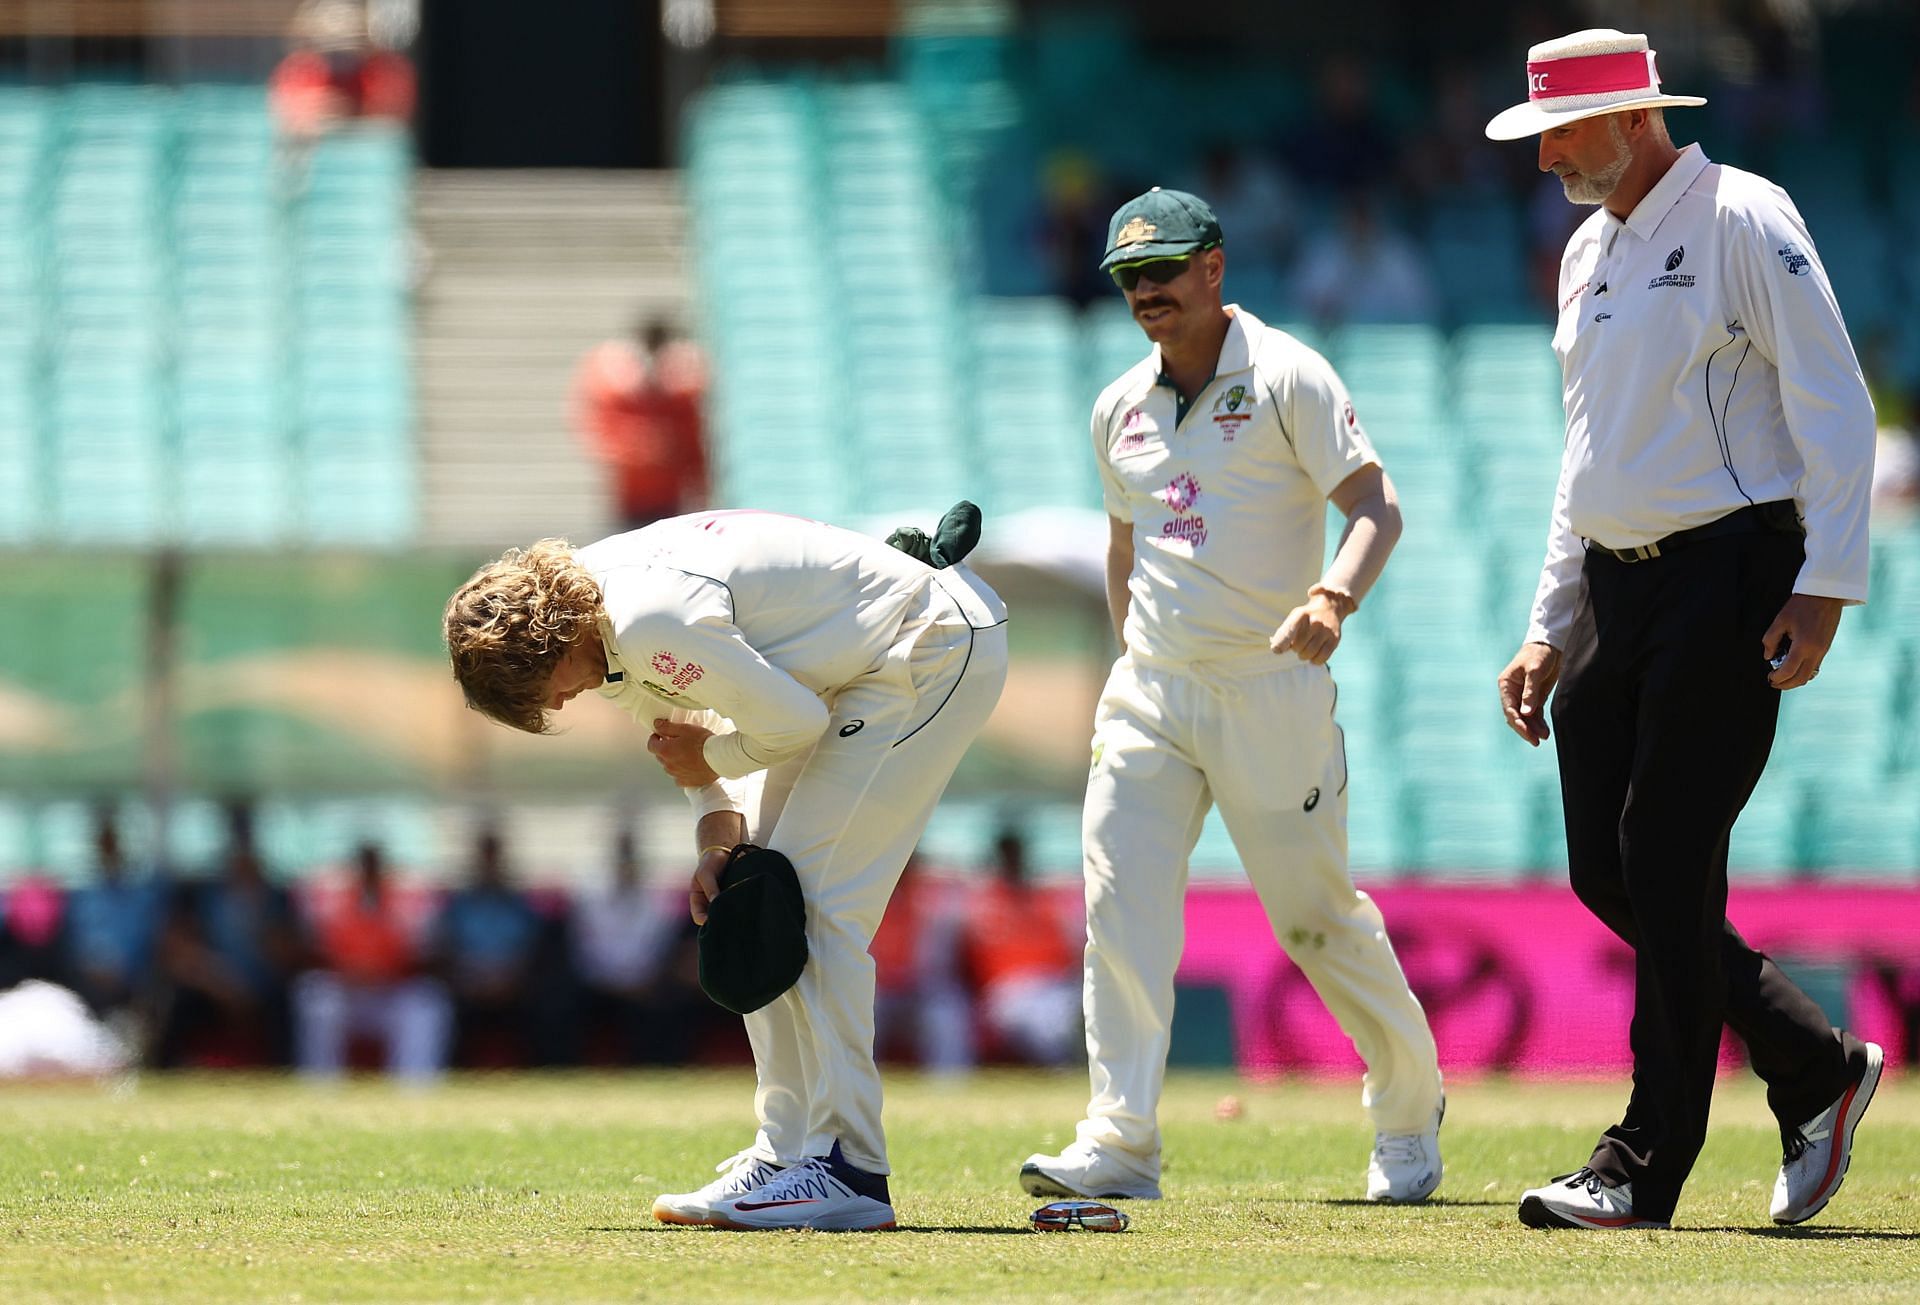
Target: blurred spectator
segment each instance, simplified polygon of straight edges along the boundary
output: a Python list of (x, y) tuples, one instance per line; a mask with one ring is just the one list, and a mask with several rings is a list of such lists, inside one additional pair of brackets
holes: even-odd
[(682, 891), (655, 892), (644, 884), (633, 833), (623, 830), (616, 842), (612, 878), (604, 888), (579, 898), (574, 905), (571, 937), (574, 967), (579, 979), (588, 1032), (612, 1032), (621, 1064), (683, 1064), (693, 1059), (704, 1034), (723, 1012), (706, 998), (698, 984), (696, 932)]
[(1265, 157), (1229, 141), (1218, 141), (1204, 152), (1201, 181), (1196, 192), (1207, 197), (1218, 219), (1229, 251), (1233, 296), (1264, 312), (1278, 312), (1281, 279), (1295, 252), (1299, 213), (1293, 190), (1283, 171)]
[(976, 1062), (972, 1006), (961, 974), (959, 900), (953, 886), (928, 875), (916, 851), (908, 860), (870, 947), (876, 970), (875, 1043), (879, 1056), (912, 1059), (928, 1072), (944, 1074), (966, 1071)]
[(975, 888), (965, 904), (960, 946), (965, 968), (979, 995), (978, 1022), (1000, 1049), (1017, 1060), (1046, 1065), (1063, 1065), (1075, 1059), (1084, 1043), (1081, 990), (1083, 932), (1062, 908), (1059, 897), (1030, 882), (1024, 838), (1008, 829), (997, 837), (993, 878)]
[(1570, 204), (1563, 186), (1556, 174), (1548, 172), (1539, 175), (1531, 184), (1526, 203), (1526, 218), (1528, 242), (1528, 287), (1535, 302), (1544, 311), (1541, 320), (1551, 322), (1557, 316), (1560, 267), (1565, 248), (1576, 228), (1591, 215), (1591, 206)]
[(58, 886), (36, 874), (28, 873), (0, 892), (0, 990), (31, 980), (58, 980), (61, 967), (61, 937), (64, 903)]
[(269, 87), (271, 105), (283, 131), (294, 137), (315, 137), (353, 119), (385, 119), (403, 122), (412, 117), (417, 83), (411, 62), (401, 53), (376, 48), (370, 40), (364, 5), (358, 0), (306, 0), (296, 12), (289, 37), (293, 48), (273, 72)]
[(396, 1076), (417, 1081), (433, 1078), (445, 1069), (451, 1034), (452, 1008), (445, 985), (422, 972), (422, 953), (417, 945), (416, 918), (390, 880), (380, 848), (367, 843), (358, 849), (352, 882), (316, 893), (311, 914), (316, 966), (300, 976), (293, 988), (297, 1061), (302, 1072), (320, 1076), (338, 1076), (346, 1066), (350, 1038), (372, 1038), (383, 1044), (388, 1070)]
[(303, 955), (290, 894), (267, 881), (253, 840), (250, 815), (244, 807), (230, 812), (229, 844), (218, 879), (175, 888), (157, 945), (161, 1009), (155, 1059), (162, 1068), (190, 1063), (259, 1062), (286, 1064), (288, 1057), (288, 990)]
[(1426, 199), (1446, 201), (1508, 194), (1515, 180), (1524, 182), (1534, 170), (1529, 162), (1495, 146), (1483, 132), (1489, 97), (1470, 68), (1452, 64), (1441, 71), (1431, 109), (1423, 120), (1424, 129), (1407, 151), (1405, 172)]
[[(1283, 153), (1295, 177), (1306, 185), (1331, 194), (1369, 189), (1398, 170), (1398, 143), (1377, 114), (1369, 71), (1353, 57), (1336, 56), (1323, 63), (1318, 83), (1315, 110), (1288, 138)], [(1234, 234), (1221, 224), (1229, 240)]]
[(103, 809), (96, 813), (94, 832), (95, 860), (93, 882), (74, 891), (68, 899), (65, 951), (67, 981), (97, 1015), (131, 1019), (145, 1016), (151, 1000), (150, 977), (166, 889), (158, 872), (138, 872), (126, 862), (117, 825), (110, 811)]
[(1042, 173), (1042, 206), (1036, 236), (1048, 274), (1048, 290), (1082, 306), (1111, 295), (1112, 284), (1098, 266), (1105, 248), (1107, 222), (1111, 207), (1107, 190), (1093, 161), (1073, 151), (1060, 151), (1047, 160)]
[(430, 956), (453, 997), (460, 1059), (467, 1064), (477, 1057), (525, 1064), (536, 1044), (544, 1046), (552, 1032), (539, 1030), (533, 982), (543, 943), (543, 924), (527, 896), (509, 884), (503, 843), (497, 831), (484, 830), (477, 840), (470, 882), (447, 897), (434, 924)]
[(606, 341), (587, 352), (576, 373), (573, 400), (574, 421), (610, 474), (617, 512), (626, 529), (632, 529), (703, 506), (708, 487), (702, 416), (706, 379), (706, 360), (692, 341), (677, 337), (664, 321), (650, 319), (638, 328), (633, 339)]
[(1300, 305), (1318, 325), (1431, 321), (1437, 313), (1437, 298), (1419, 251), (1407, 238), (1379, 220), (1371, 195), (1362, 189), (1348, 193), (1338, 227), (1317, 237), (1306, 249), (1296, 273), (1295, 293)]

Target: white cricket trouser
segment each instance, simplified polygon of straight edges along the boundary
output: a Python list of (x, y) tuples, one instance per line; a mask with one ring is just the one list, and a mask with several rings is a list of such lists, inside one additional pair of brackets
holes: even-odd
[(793, 862), (806, 902), (809, 959), (795, 988), (744, 1019), (757, 1064), (758, 1153), (782, 1163), (827, 1154), (838, 1140), (848, 1161), (871, 1172), (889, 1173), (882, 1124), (882, 1088), (873, 1056), (875, 967), (868, 950), (894, 888), (953, 772), (997, 702), (1008, 670), (1004, 610), (983, 583), (960, 567), (942, 571), (919, 618), (910, 620), (885, 667), (845, 688), (832, 704), (831, 723), (811, 753), (765, 771), (746, 815), (749, 839), (783, 852)]
[(1379, 910), (1351, 881), (1347, 864), (1344, 742), (1333, 718), (1335, 689), (1329, 670), (1263, 651), (1241, 662), (1173, 669), (1143, 666), (1125, 655), (1114, 665), (1095, 716), (1094, 752), (1083, 822), (1088, 929), (1083, 980), (1092, 1098), (1079, 1138), (1132, 1156), (1157, 1177), (1161, 1144), (1156, 1120), (1174, 1007), (1174, 979), (1184, 940), (1183, 901), (1191, 853), (1210, 802), (1216, 803), (1281, 946), (1304, 973), (1366, 1063), (1362, 1100), (1378, 1131), (1415, 1132), (1430, 1127), (1442, 1093), (1434, 1038), (1393, 952)]
[(329, 1078), (344, 1072), (348, 1041), (353, 1036), (374, 1036), (385, 1044), (388, 1071), (397, 1077), (413, 1080), (431, 1079), (445, 1070), (453, 1029), (452, 999), (439, 981), (420, 977), (388, 984), (366, 985), (348, 981), (329, 971), (313, 970), (300, 975), (293, 987), (297, 1061), (302, 1073)]

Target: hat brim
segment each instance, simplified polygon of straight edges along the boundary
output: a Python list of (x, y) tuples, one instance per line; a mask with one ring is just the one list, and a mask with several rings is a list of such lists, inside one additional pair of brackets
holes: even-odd
[(1517, 140), (1580, 120), (1633, 109), (1664, 107), (1697, 107), (1708, 103), (1703, 97), (1668, 95), (1649, 95), (1623, 101), (1561, 109), (1553, 109), (1531, 101), (1512, 106), (1494, 117), (1486, 126), (1484, 135), (1493, 140)]
[(1206, 242), (1188, 241), (1173, 242), (1155, 242), (1136, 244), (1110, 250), (1100, 263), (1100, 270), (1104, 272), (1125, 264), (1148, 261), (1153, 259), (1185, 256), (1206, 247)]

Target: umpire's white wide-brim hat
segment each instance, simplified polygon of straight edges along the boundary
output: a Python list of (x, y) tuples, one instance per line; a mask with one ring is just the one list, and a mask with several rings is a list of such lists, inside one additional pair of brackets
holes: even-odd
[(1638, 108), (1703, 106), (1705, 98), (1662, 94), (1653, 51), (1645, 34), (1631, 34), (1612, 29), (1588, 29), (1533, 46), (1527, 58), (1528, 100), (1503, 111), (1486, 124), (1485, 135), (1494, 140), (1516, 140), (1589, 117)]

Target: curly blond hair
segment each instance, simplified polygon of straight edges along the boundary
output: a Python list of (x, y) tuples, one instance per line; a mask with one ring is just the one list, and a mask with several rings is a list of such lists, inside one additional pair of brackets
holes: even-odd
[(545, 702), (551, 677), (568, 650), (593, 631), (603, 595), (592, 575), (574, 561), (571, 545), (562, 539), (542, 539), (525, 550), (509, 549), (500, 559), (483, 567), (453, 594), (444, 613), (444, 634), (455, 677), (470, 707), (503, 724), (537, 735), (549, 732)]

